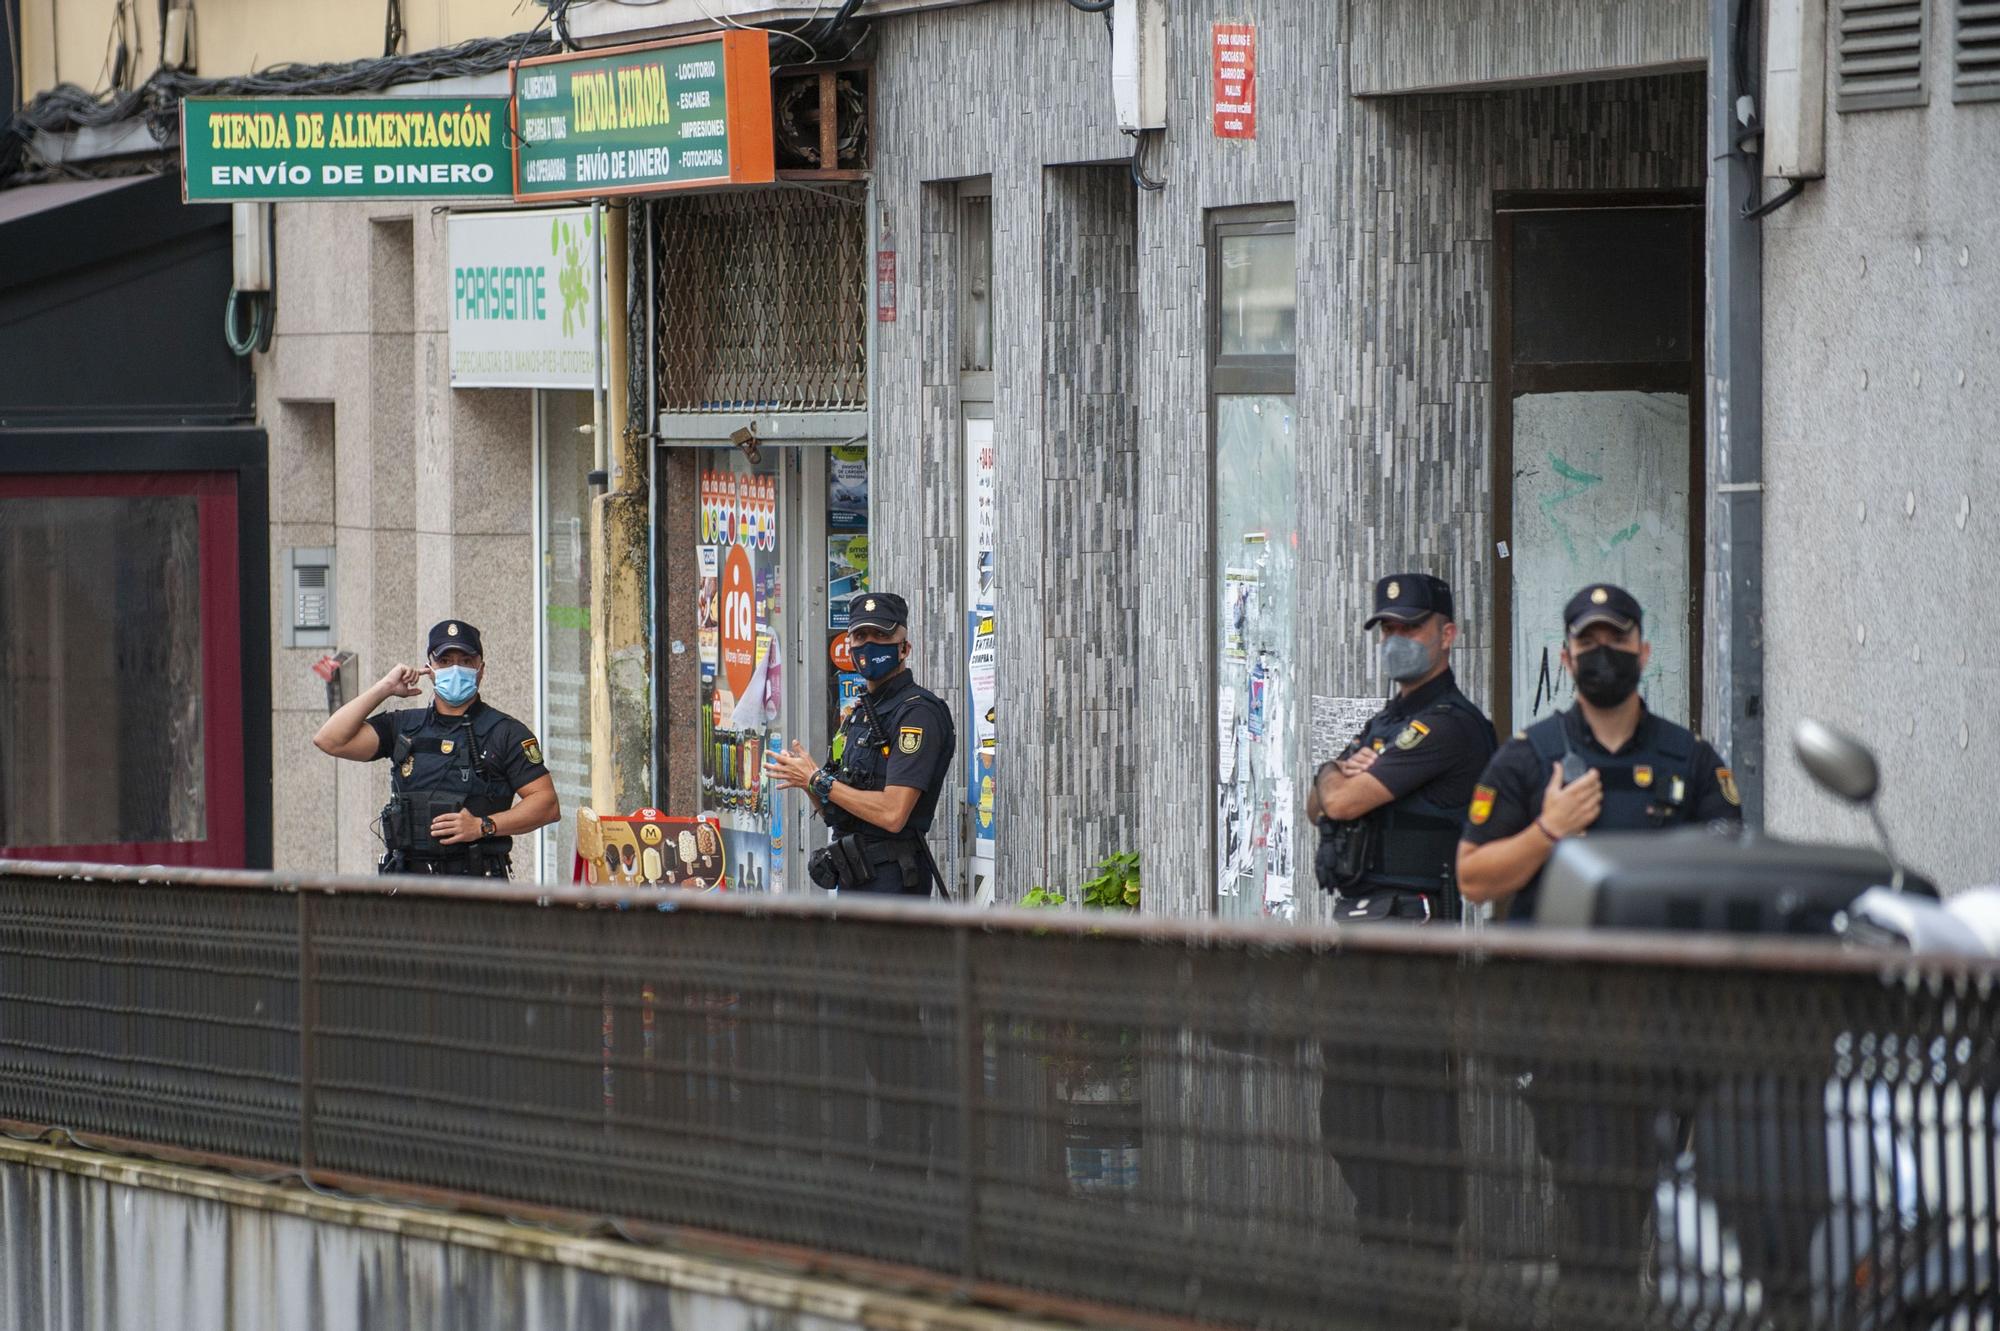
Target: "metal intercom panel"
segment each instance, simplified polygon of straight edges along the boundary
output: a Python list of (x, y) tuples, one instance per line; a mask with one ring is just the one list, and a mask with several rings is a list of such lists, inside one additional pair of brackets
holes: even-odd
[(286, 551), (288, 604), (286, 608), (284, 644), (289, 647), (331, 647), (334, 641), (335, 616), (334, 551), (332, 547), (292, 547)]

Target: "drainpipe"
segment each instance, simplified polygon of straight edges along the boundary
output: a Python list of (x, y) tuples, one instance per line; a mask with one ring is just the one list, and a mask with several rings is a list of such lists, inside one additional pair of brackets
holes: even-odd
[(605, 491), (593, 498), (590, 707), (592, 805), (601, 813), (624, 814), (651, 803), (648, 773), (651, 745), (650, 649), (646, 636), (650, 560), (649, 483), (645, 461), (647, 430), (633, 427), (628, 349), (630, 333), (628, 214), (624, 204), (599, 209), (598, 238), (601, 246), (604, 383), (598, 415), (599, 466)]
[(1761, 235), (1758, 222), (1744, 215), (1757, 206), (1761, 189), (1759, 160), (1736, 142), (1744, 129), (1738, 109), (1753, 92), (1757, 46), (1753, 39), (1741, 68), (1734, 49), (1738, 22), (1754, 22), (1757, 0), (1710, 0), (1707, 347), (1709, 381), (1706, 402), (1710, 478), (1708, 558), (1711, 622), (1718, 626), (1704, 711), (1715, 742), (1736, 774), (1746, 826), (1760, 830), (1765, 817), (1765, 750), (1763, 720), (1763, 552)]

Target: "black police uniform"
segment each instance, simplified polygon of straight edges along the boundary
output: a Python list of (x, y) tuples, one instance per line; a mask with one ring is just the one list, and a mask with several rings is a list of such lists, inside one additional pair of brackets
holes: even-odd
[[(375, 758), (391, 760), (391, 798), (381, 817), (386, 850), (379, 871), (507, 878), (512, 839), (501, 835), (459, 845), (444, 846), (429, 835), (432, 818), (461, 808), (477, 816), (493, 816), (513, 806), (517, 791), (548, 774), (537, 738), (526, 725), (475, 697), (465, 713), (455, 716), (440, 714), (435, 705), (378, 713), (366, 721), (379, 738)], [(460, 621), (445, 621), (432, 629), (430, 657), (453, 647), (481, 655), (478, 631)]]
[[(1434, 995), (1414, 995), (1398, 1016), (1402, 1033), (1393, 1042), (1364, 1017), (1351, 1037), (1326, 1041), (1321, 1103), (1321, 1131), (1356, 1201), (1357, 1224), (1364, 1244), (1386, 1244), (1448, 1263), (1463, 1210), (1465, 1182), (1460, 1162), (1459, 1103), (1445, 1012), (1424, 1009)], [(1458, 918), (1454, 866), (1460, 824), (1479, 773), (1494, 750), (1493, 726), (1447, 671), (1412, 692), (1391, 699), (1334, 761), (1343, 760), (1366, 748), (1378, 754), (1367, 774), (1386, 787), (1394, 799), (1356, 821), (1321, 820), (1315, 873), (1323, 889), (1338, 894), (1334, 918), (1347, 924)], [(1387, 618), (1413, 624), (1435, 614), (1454, 617), (1450, 586), (1426, 574), (1397, 574), (1378, 581), (1369, 629)], [(1426, 1153), (1445, 1163), (1422, 1167), (1393, 1160)]]
[[(1502, 745), (1478, 781), (1463, 833), (1466, 842), (1482, 846), (1530, 828), (1542, 812), (1546, 788), (1559, 762), (1572, 780), (1595, 768), (1604, 786), (1601, 811), (1589, 832), (1644, 830), (1741, 819), (1732, 773), (1715, 749), (1690, 731), (1643, 708), (1638, 725), (1631, 739), (1614, 751), (1599, 743), (1578, 706), (1540, 720)], [(1557, 1185), (1566, 1277), (1598, 1275), (1621, 1297), (1632, 1292), (1643, 1260), (1644, 1218), (1653, 1206), (1652, 1185), (1662, 1115), (1682, 1116), (1688, 1106), (1619, 1103), (1618, 1071), (1553, 1057), (1535, 1062), (1528, 1094), (1540, 1152), (1549, 1160)], [(1601, 583), (1576, 594), (1564, 611), (1566, 633), (1575, 634), (1597, 621), (1625, 630), (1643, 623), (1639, 603), (1620, 588)], [(1512, 899), (1509, 923), (1532, 923), (1541, 880), (1540, 872)], [(1594, 1272), (1583, 1268), (1582, 1252), (1603, 1253)]]
[(1321, 820), (1315, 873), (1323, 889), (1340, 894), (1336, 918), (1345, 923), (1381, 919), (1455, 919), (1460, 914), (1454, 880), (1456, 847), (1474, 786), (1496, 747), (1491, 722), (1459, 689), (1450, 670), (1409, 695), (1392, 699), (1339, 755), (1339, 762), (1367, 747), (1379, 755), (1367, 772), (1389, 790), (1393, 801), (1350, 823)]
[[(912, 787), (921, 792), (900, 832), (891, 833), (826, 800), (821, 803), (832, 843), (819, 862), (831, 867), (836, 885), (843, 891), (929, 896), (934, 881), (943, 886), (925, 841), (956, 753), (955, 727), (946, 705), (903, 668), (872, 691), (866, 691), (848, 710), (833, 741), (831, 765), (837, 780), (862, 791), (881, 791), (890, 786)], [(898, 595), (880, 593), (854, 598), (851, 621), (891, 628), (907, 623), (907, 605)]]

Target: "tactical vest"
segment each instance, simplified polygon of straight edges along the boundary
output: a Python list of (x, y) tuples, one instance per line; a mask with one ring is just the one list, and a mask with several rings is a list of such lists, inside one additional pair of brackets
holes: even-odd
[[(1602, 809), (1589, 831), (1649, 830), (1694, 822), (1693, 767), (1697, 739), (1690, 730), (1649, 714), (1640, 723), (1647, 739), (1614, 756), (1595, 748), (1576, 756), (1599, 773), (1602, 784)], [(1563, 761), (1572, 748), (1563, 713), (1538, 720), (1525, 731), (1545, 777), (1555, 764)], [(1517, 897), (1509, 918), (1515, 921), (1531, 920), (1542, 877), (1539, 870)]]
[[(1465, 807), (1439, 804), (1423, 789), (1383, 806), (1350, 823), (1321, 822), (1322, 850), (1333, 860), (1332, 885), (1343, 897), (1353, 898), (1391, 889), (1438, 896), (1438, 916), (1456, 916), (1455, 861)], [(1423, 712), (1393, 716), (1386, 710), (1372, 719), (1362, 736), (1363, 746), (1386, 747), (1411, 723), (1421, 721)], [(1443, 705), (1474, 720), (1490, 734), (1490, 722), (1469, 699), (1454, 691), (1440, 695), (1424, 712)], [(1478, 761), (1482, 767), (1491, 750)]]
[(409, 709), (395, 714), (391, 751), (391, 799), (383, 814), (384, 838), (390, 853), (444, 858), (474, 855), (505, 857), (511, 847), (511, 838), (489, 838), (473, 846), (442, 846), (428, 836), (429, 821), (439, 813), (462, 808), (478, 816), (489, 816), (511, 808), (515, 795), (501, 768), (497, 735), (507, 716), (484, 705), (461, 717), (439, 715), (433, 708)]
[[(880, 791), (886, 788), (887, 768), (899, 714), (905, 702), (926, 699), (939, 703), (939, 710), (945, 719), (944, 734), (925, 737), (925, 744), (942, 744), (947, 752), (956, 752), (955, 733), (949, 714), (935, 695), (912, 682), (901, 692), (886, 718), (872, 696), (864, 690), (840, 728), (840, 750), (835, 756), (836, 777), (840, 781), (862, 791)], [(901, 832), (891, 833), (831, 804), (826, 811), (827, 823), (836, 835), (857, 834), (869, 840), (922, 841), (935, 814), (935, 803), (927, 815), (922, 810), (922, 797)]]

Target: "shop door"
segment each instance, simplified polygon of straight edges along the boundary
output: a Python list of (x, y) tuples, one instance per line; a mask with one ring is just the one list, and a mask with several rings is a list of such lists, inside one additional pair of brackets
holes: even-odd
[(736, 447), (698, 450), (697, 574), (698, 724), (701, 780), (700, 809), (722, 822), (734, 890), (802, 892), (809, 885), (800, 848), (820, 844), (808, 802), (800, 792), (779, 792), (765, 769), (764, 757), (796, 740), (824, 762), (841, 709), (861, 685), (845, 658), (846, 603), (868, 580), (866, 447), (850, 444), (837, 447), (764, 445), (755, 459)]
[(245, 853), (244, 753), (238, 672), (242, 663), (236, 478), (232, 473), (0, 476), (0, 856), (146, 864), (242, 866)]
[(1673, 195), (1504, 195), (1496, 218), (1495, 667), (1492, 715), (1502, 735), (1572, 704), (1571, 684), (1558, 658), (1565, 638), (1560, 611), (1570, 596), (1593, 581), (1623, 585), (1643, 604), (1652, 657), (1640, 688), (1650, 708), (1676, 721), (1698, 725), (1702, 522), (1702, 217), (1698, 198)]

